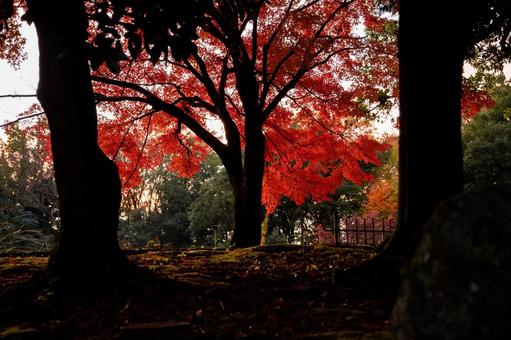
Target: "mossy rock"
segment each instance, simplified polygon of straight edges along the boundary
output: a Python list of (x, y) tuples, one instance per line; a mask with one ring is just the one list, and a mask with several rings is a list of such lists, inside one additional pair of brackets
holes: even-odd
[(511, 228), (511, 185), (480, 188), (451, 198), (441, 204), (425, 227), (421, 241), (403, 281), (392, 319), (399, 340), (412, 339), (511, 339)]

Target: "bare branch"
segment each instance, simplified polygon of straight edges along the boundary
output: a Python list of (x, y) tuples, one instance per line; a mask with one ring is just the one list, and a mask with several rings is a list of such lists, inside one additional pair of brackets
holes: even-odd
[[(130, 124), (124, 133), (120, 143), (119, 144), (117, 149), (113, 156), (112, 160), (115, 160), (121, 148), (124, 144), (124, 142), (131, 128), (137, 120), (139, 120), (145, 118), (146, 116), (154, 114), (157, 111), (152, 110), (131, 120)], [(147, 105), (145, 105), (139, 112), (139, 114), (143, 112), (145, 109)]]
[(26, 98), (37, 97), (37, 95), (35, 94), (3, 94), (5, 95), (0, 95), (0, 98)]
[(150, 130), (151, 121), (152, 115), (150, 115), (148, 121), (146, 129), (145, 136), (142, 146), (138, 155), (137, 158), (135, 165), (132, 171), (128, 177), (125, 181), (123, 185), (124, 186), (127, 184), (134, 174), (138, 168), (138, 165), (140, 161), (142, 154), (147, 142)]
[(306, 4), (305, 4), (302, 6), (293, 11), (294, 12), (299, 12), (304, 10), (316, 4), (322, 0), (314, 0), (310, 2)]
[(113, 162), (117, 158), (118, 154), (120, 151), (130, 130), (133, 126), (135, 122), (135, 120), (131, 120), (130, 124), (127, 129), (126, 129), (120, 142), (112, 158)]
[(40, 116), (45, 114), (45, 112), (39, 112), (37, 113), (21, 117), (13, 121), (10, 121), (0, 125), (0, 128), (2, 128), (19, 123), (21, 121), (29, 119)]
[(107, 102), (119, 102), (126, 101), (141, 102), (145, 102), (148, 100), (147, 99), (143, 97), (131, 96), (112, 96), (112, 97), (101, 94), (96, 93), (95, 96), (95, 101), (96, 103)]
[(220, 154), (227, 152), (227, 146), (224, 144), (216, 137), (192, 117), (186, 114), (182, 109), (171, 103), (168, 103), (161, 99), (150, 91), (142, 87), (142, 86), (120, 80), (113, 79), (95, 76), (91, 77), (95, 81), (102, 82), (108, 84), (131, 89), (143, 94), (146, 98), (141, 98), (140, 102), (146, 103), (152, 106), (157, 111), (162, 111), (184, 123), (185, 125), (208, 145), (217, 153)]

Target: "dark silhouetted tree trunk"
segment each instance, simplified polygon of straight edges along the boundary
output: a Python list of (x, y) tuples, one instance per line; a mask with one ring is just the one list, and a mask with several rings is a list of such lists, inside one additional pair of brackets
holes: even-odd
[[(243, 170), (238, 166), (239, 171), (230, 171), (228, 166), (227, 171), (231, 179), (231, 185), (233, 189), (235, 205), (234, 210), (234, 230), (231, 244), (236, 247), (247, 247), (260, 245), (261, 239), (262, 207), (262, 186), (264, 171), (264, 164), (265, 142), (263, 133), (261, 128), (256, 125), (250, 129), (247, 123), (247, 129), (245, 154)], [(230, 176), (232, 172), (235, 176)]]
[(415, 250), (424, 223), (430, 218), (433, 211), (442, 200), (463, 190), (463, 170), (461, 140), (461, 111), (462, 73), (464, 58), (470, 38), (473, 19), (478, 15), (471, 6), (459, 1), (434, 11), (425, 10), (426, 5), (404, 0), (400, 4), (399, 43), (400, 78), (400, 144), (399, 155), (400, 167), (398, 229), (386, 248), (386, 254), (406, 258)]
[(121, 197), (121, 185), (117, 169), (114, 163), (103, 154), (97, 143), (97, 119), (85, 44), (87, 23), (83, 1), (77, 0), (61, 0), (41, 1), (28, 1), (29, 13), (35, 24), (39, 41), (40, 61), (40, 78), (37, 94), (48, 119), (51, 137), (55, 176), (59, 198), (61, 229), (57, 247), (51, 256), (49, 264), (49, 273), (64, 277), (77, 278), (97, 278), (120, 272), (128, 266), (128, 261), (120, 250), (117, 239), (118, 216)]

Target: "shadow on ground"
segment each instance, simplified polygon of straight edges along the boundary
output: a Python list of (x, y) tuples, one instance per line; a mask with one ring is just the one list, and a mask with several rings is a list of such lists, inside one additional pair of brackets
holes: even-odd
[(155, 273), (155, 277), (130, 280), (93, 294), (77, 292), (62, 294), (43, 287), (23, 291), (18, 288), (46, 264), (47, 257), (16, 254), (0, 257), (0, 291), (4, 291), (0, 311), (0, 336), (13, 339), (86, 338), (91, 339), (248, 338), (365, 339), (394, 339), (388, 323), (397, 288), (384, 283), (341, 279), (334, 274), (352, 267), (371, 256), (371, 249), (359, 247), (299, 246), (263, 246), (234, 250), (194, 249), (171, 249), (128, 251), (129, 257), (135, 263)]

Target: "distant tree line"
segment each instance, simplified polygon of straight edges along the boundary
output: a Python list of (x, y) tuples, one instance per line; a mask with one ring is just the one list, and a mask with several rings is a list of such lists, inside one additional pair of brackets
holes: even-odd
[[(163, 245), (177, 247), (228, 247), (233, 231), (233, 199), (228, 177), (220, 159), (215, 154), (210, 154), (197, 174), (189, 178), (183, 178), (167, 170), (168, 162), (143, 173), (143, 180), (139, 186), (129, 188), (123, 191), (119, 232), (121, 246), (127, 248), (137, 248)], [(37, 133), (30, 127), (12, 125), (5, 130), (7, 138), (0, 145), (0, 245), (1, 251), (18, 250), (49, 250), (59, 227), (57, 196), (50, 163), (49, 150), (44, 148), (45, 144), (36, 138)], [(309, 244), (318, 242), (318, 228), (331, 227), (334, 218), (341, 218), (362, 213), (370, 197), (369, 183), (358, 186), (346, 180), (327, 201), (317, 202), (309, 197), (299, 206), (287, 197), (283, 196), (277, 209), (266, 218), (263, 244), (292, 243)], [(394, 149), (381, 154), (380, 159), (387, 164)], [(380, 169), (366, 165), (366, 170), (380, 177)]]
[(46, 250), (50, 249), (57, 230), (58, 215), (57, 208), (57, 196), (52, 171), (45, 158), (47, 154), (42, 143), (36, 139), (29, 129), (23, 129), (18, 126), (14, 125), (6, 128), (7, 136), (6, 141), (0, 140), (0, 250), (21, 249), (35, 249)]
[[(169, 172), (165, 164), (144, 172), (142, 184), (124, 191), (119, 232), (119, 239), (123, 247), (130, 248), (164, 245), (179, 247), (228, 247), (233, 229), (233, 199), (227, 174), (218, 157), (212, 153), (195, 176), (188, 178), (183, 178)], [(32, 129), (13, 125), (6, 128), (6, 140), (0, 140), (0, 247), (1, 251), (16, 250), (50, 250), (58, 229), (57, 196), (51, 168), (48, 162), (49, 154), (41, 141), (37, 139)], [(371, 170), (376, 177), (372, 184), (358, 185), (346, 181), (331, 195), (330, 200), (318, 203), (308, 197), (300, 206), (283, 195), (278, 207), (265, 221), (265, 233), (263, 243), (292, 243), (309, 244), (318, 242), (318, 228), (332, 227), (333, 219), (357, 215), (372, 217), (395, 217), (397, 206), (397, 147), (395, 138), (386, 140), (393, 146), (379, 156), (385, 165)], [(484, 110), (463, 124), (464, 173), (467, 189), (480, 185), (511, 182), (511, 87), (500, 80), (488, 89), (495, 101), (495, 106)]]

